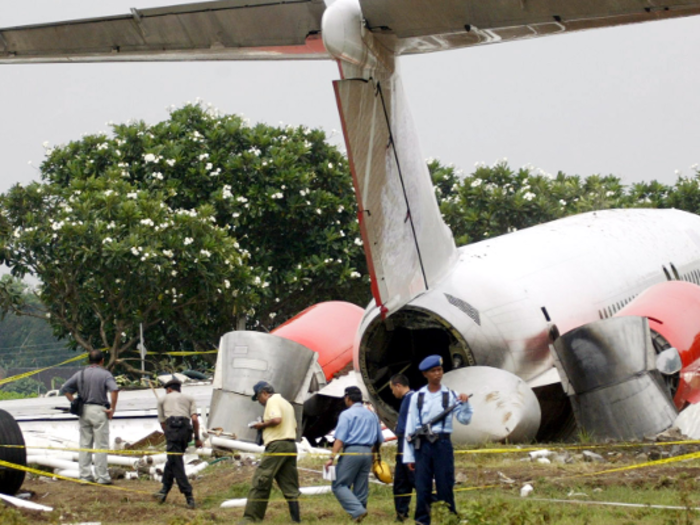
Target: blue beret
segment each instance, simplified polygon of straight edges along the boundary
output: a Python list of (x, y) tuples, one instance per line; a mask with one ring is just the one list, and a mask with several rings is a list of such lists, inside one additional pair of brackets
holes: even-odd
[(443, 362), (442, 357), (438, 355), (431, 355), (422, 360), (419, 366), (419, 371), (427, 371), (435, 367), (442, 366)]

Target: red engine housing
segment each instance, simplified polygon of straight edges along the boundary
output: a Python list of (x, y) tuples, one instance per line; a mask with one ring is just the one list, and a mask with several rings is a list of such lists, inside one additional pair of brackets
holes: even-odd
[(659, 334), (672, 346), (679, 351), (683, 367), (681, 371), (679, 385), (673, 401), (679, 410), (689, 403), (697, 403), (700, 399), (700, 286), (685, 281), (669, 281), (652, 286), (643, 292), (618, 312), (615, 316), (642, 316), (648, 318), (650, 329)]
[(318, 361), (323, 370), (327, 380), (331, 378), (352, 362), (353, 346), (354, 340), (364, 312), (362, 308), (350, 303), (338, 301), (333, 301), (316, 304), (306, 309), (271, 332), (275, 335), (294, 341), (318, 353)]

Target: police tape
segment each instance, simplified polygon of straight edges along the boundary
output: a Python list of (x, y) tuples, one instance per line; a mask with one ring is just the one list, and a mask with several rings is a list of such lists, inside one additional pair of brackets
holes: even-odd
[[(77, 356), (56, 364), (20, 374), (4, 379), (0, 379), (0, 386), (14, 382), (40, 373), (44, 371), (59, 367), (82, 359), (87, 357), (89, 353), (85, 352)], [(206, 351), (182, 351), (159, 353), (161, 352), (147, 352), (148, 355), (165, 355), (179, 357), (208, 354), (214, 354), (218, 353), (218, 349)], [(101, 351), (107, 351), (107, 348), (102, 348)]]
[[(553, 480), (562, 481), (586, 477), (601, 476), (607, 474), (657, 466), (696, 459), (700, 459), (700, 452), (694, 452), (688, 454), (631, 465), (587, 473), (551, 478)], [(81, 484), (114, 489), (128, 492), (144, 494), (152, 494), (147, 492), (114, 485), (107, 485), (94, 482), (89, 482), (68, 477), (57, 474), (52, 474), (42, 470), (31, 468), (0, 460), (0, 466), (23, 471), (41, 476), (54, 478)], [(453, 492), (465, 492), (498, 488), (502, 486), (501, 484), (479, 485), (478, 486), (455, 488)], [(266, 454), (270, 456), (292, 456), (297, 454), (290, 454), (279, 453), (275, 454)], [(342, 453), (338, 455), (358, 455), (362, 453)], [(402, 496), (410, 496), (411, 493), (394, 495), (391, 497)], [(258, 501), (268, 501), (272, 503), (276, 501), (272, 500), (262, 499)], [(40, 447), (27, 447), (30, 448), (42, 448)], [(299, 498), (300, 501), (307, 498)], [(56, 449), (59, 450), (68, 450), (66, 449)]]
[(44, 371), (59, 367), (66, 364), (77, 361), (84, 358), (89, 354), (84, 353), (80, 355), (69, 359), (58, 364), (38, 369), (28, 372), (7, 378), (0, 380), (0, 386), (23, 379), (37, 374)]
[[(133, 455), (138, 456), (170, 454), (175, 455), (182, 455), (186, 453), (151, 450), (117, 449), (102, 449), (67, 447), (29, 446), (0, 444), (0, 448), (20, 448), (46, 450), (76, 452), (103, 453), (114, 455)], [(546, 450), (586, 450), (600, 448), (604, 448), (657, 447), (684, 445), (700, 445), (700, 440), (689, 440), (685, 441), (678, 441), (655, 443), (638, 443), (634, 444), (620, 443), (614, 443), (596, 446), (584, 445), (550, 447)], [(513, 449), (503, 448), (462, 450), (458, 449), (453, 451), (455, 455), (479, 454), (514, 454), (536, 452), (544, 449), (539, 447)], [(294, 456), (328, 459), (332, 451), (322, 452), (301, 452), (275, 453), (247, 451), (239, 451), (257, 457)], [(374, 455), (376, 452), (338, 452), (335, 456), (355, 456)], [(233, 455), (236, 449), (224, 449), (230, 450)], [(397, 457), (404, 453), (396, 452)], [(385, 447), (384, 452), (388, 452)]]
[(126, 492), (146, 494), (150, 494), (152, 493), (119, 486), (112, 484), (102, 484), (73, 478), (53, 473), (49, 473), (42, 470), (24, 466), (1, 460), (0, 461), (0, 467), (23, 471), (29, 473), (44, 477), (53, 478), (76, 483), (83, 485), (88, 485), (107, 488)]

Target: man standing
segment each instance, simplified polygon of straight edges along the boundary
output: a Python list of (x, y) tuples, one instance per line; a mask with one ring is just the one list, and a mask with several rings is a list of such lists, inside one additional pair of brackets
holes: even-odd
[[(95, 482), (91, 469), (93, 454), (84, 449), (95, 449), (108, 450), (110, 445), (109, 434), (109, 423), (115, 412), (118, 396), (118, 387), (112, 374), (104, 368), (104, 354), (99, 350), (94, 350), (89, 353), (89, 365), (75, 374), (62, 386), (60, 393), (65, 395), (68, 400), (72, 402), (76, 393), (85, 401), (79, 418), (80, 428), (79, 474), (82, 481), (89, 482)], [(94, 453), (95, 472), (97, 477), (97, 483), (108, 485), (112, 484), (107, 465), (107, 452)], [(111, 402), (106, 398), (109, 391)]]
[(164, 503), (175, 480), (180, 491), (185, 496), (188, 508), (195, 509), (195, 502), (193, 495), (193, 490), (186, 474), (182, 455), (185, 451), (194, 432), (196, 446), (201, 447), (202, 443), (199, 437), (199, 426), (196, 403), (192, 397), (182, 394), (180, 381), (174, 377), (163, 386), (166, 390), (166, 395), (158, 400), (157, 406), (159, 422), (165, 434), (168, 454), (163, 474), (161, 490), (153, 495), (159, 503)]
[(393, 487), (394, 501), (396, 513), (396, 521), (403, 522), (408, 518), (411, 494), (415, 486), (414, 474), (403, 461), (404, 439), (407, 419), (410, 402), (413, 392), (410, 388), (408, 378), (402, 374), (396, 374), (390, 378), (390, 387), (394, 396), (401, 400), (398, 421), (394, 431), (397, 438), (397, 449)]
[(297, 465), (297, 449), (295, 444), (297, 433), (297, 422), (292, 405), (279, 394), (275, 393), (273, 386), (264, 381), (259, 381), (254, 387), (253, 401), (257, 401), (265, 407), (262, 421), (251, 426), (261, 431), (265, 448), (265, 454), (253, 477), (243, 518), (239, 523), (247, 523), (264, 519), (273, 480), (276, 480), (279, 487), (288, 503), (291, 521), (297, 523), (301, 521), (299, 503), (298, 499), (300, 495)]
[[(466, 394), (457, 394), (440, 384), (443, 376), (442, 358), (438, 355), (427, 356), (418, 366), (428, 383), (411, 397), (405, 432), (403, 461), (415, 472), (415, 482), (417, 499), (415, 515), (415, 522), (422, 525), (431, 525), (431, 511), (433, 478), (437, 489), (437, 501), (445, 501), (452, 513), (456, 514), (453, 489), (454, 483), (454, 455), (451, 441), (452, 425), (452, 416), (456, 415), (459, 422), (466, 425), (471, 421), (473, 411)], [(432, 442), (425, 438), (419, 438), (419, 443), (414, 439), (409, 441), (409, 436), (442, 413), (458, 400), (462, 403), (453, 411), (432, 423), (431, 429), (437, 439)]]
[(336, 478), (332, 484), (332, 490), (344, 510), (348, 512), (355, 522), (360, 522), (368, 515), (367, 504), (369, 489), (369, 475), (372, 465), (372, 453), (378, 451), (383, 439), (380, 423), (376, 415), (362, 405), (362, 393), (358, 387), (350, 386), (345, 389), (344, 402), (348, 408), (341, 413), (335, 432), (335, 439), (330, 460), (325, 465), (326, 470), (331, 467), (336, 456), (343, 452), (336, 469)]

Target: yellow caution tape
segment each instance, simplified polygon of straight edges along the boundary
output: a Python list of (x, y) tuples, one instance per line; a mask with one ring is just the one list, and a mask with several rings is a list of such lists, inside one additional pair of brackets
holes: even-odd
[(88, 356), (87, 352), (80, 355), (67, 360), (55, 365), (38, 369), (33, 371), (28, 372), (8, 378), (0, 380), (0, 386), (37, 374), (43, 371), (58, 367), (84, 358)]
[(23, 466), (1, 460), (0, 461), (0, 466), (16, 470), (24, 471), (30, 473), (44, 477), (54, 478), (81, 484), (82, 485), (88, 485), (113, 489), (128, 492), (144, 494), (150, 494), (152, 493), (143, 491), (123, 487), (115, 485), (107, 485), (94, 482), (90, 482), (56, 474), (51, 473), (41, 470)]

